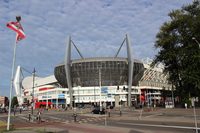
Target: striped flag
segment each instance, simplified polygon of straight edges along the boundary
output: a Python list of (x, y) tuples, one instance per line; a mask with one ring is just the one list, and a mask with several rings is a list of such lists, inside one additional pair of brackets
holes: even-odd
[(19, 21), (15, 22), (9, 22), (7, 23), (7, 27), (16, 32), (16, 42), (17, 42), (25, 38), (26, 36), (21, 25)]

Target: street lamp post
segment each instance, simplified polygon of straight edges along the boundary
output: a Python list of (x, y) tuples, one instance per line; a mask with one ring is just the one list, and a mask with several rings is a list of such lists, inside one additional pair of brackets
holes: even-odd
[(66, 93), (65, 96), (65, 100), (66, 98), (65, 103), (65, 108), (67, 111), (68, 104), (67, 103), (67, 99), (68, 95)]
[(172, 86), (171, 90), (172, 94), (172, 100), (173, 108), (175, 108), (174, 96), (174, 92), (173, 83)]
[(199, 49), (200, 47), (200, 42), (194, 37), (191, 38), (199, 45)]
[(56, 109), (58, 109), (58, 97), (59, 99), (58, 94), (58, 90), (56, 90)]
[[(192, 98), (192, 101), (194, 114), (195, 123), (196, 133), (198, 133), (198, 129), (196, 128), (198, 128), (197, 123), (196, 116), (195, 103), (195, 98)], [(191, 38), (199, 45), (199, 49), (200, 48), (200, 44), (198, 40), (197, 42), (197, 39), (194, 37)]]
[(102, 111), (102, 107), (101, 96), (101, 69), (99, 67), (99, 82), (100, 94), (100, 113)]
[(96, 103), (96, 97), (95, 90), (95, 86), (94, 89), (94, 107)]
[(113, 106), (112, 99), (112, 91), (111, 93), (111, 97), (110, 95), (111, 99), (111, 106)]
[(79, 90), (80, 86), (78, 86), (78, 103), (77, 104), (79, 108), (79, 104), (80, 102), (79, 98), (80, 94), (79, 96)]
[(31, 109), (32, 116), (33, 114), (33, 110), (35, 105), (34, 98), (34, 89), (35, 75), (35, 71), (36, 73), (35, 69), (35, 67), (32, 74), (33, 75), (33, 79), (32, 92), (32, 109), (31, 107), (32, 111)]
[(47, 89), (46, 96), (46, 108), (48, 111), (48, 91)]
[(148, 109), (150, 104), (149, 99), (150, 99), (149, 96), (149, 90), (147, 90), (147, 95), (148, 105)]

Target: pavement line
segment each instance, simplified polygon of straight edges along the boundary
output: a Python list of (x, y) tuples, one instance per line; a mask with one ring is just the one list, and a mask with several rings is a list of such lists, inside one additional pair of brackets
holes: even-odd
[[(186, 129), (196, 129), (196, 128), (197, 127), (192, 127), (178, 126), (172, 126), (168, 125), (170, 126), (166, 125), (160, 125), (146, 124), (141, 124), (133, 123), (119, 122), (115, 122), (119, 124), (124, 124), (136, 126), (142, 126), (155, 127), (160, 127), (169, 128), (173, 128)], [(199, 131), (200, 129), (200, 128), (197, 128)]]
[(162, 113), (157, 113), (159, 114), (153, 114), (145, 116), (140, 116), (142, 117), (149, 118), (150, 117), (162, 115)]
[(21, 118), (28, 121), (29, 119), (23, 116), (19, 117)]
[(59, 120), (62, 119), (54, 116), (49, 116), (47, 117), (46, 115), (46, 118), (48, 118), (56, 120)]

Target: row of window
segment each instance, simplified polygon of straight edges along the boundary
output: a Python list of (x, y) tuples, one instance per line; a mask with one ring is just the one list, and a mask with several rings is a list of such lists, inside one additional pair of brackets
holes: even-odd
[[(76, 90), (75, 89), (74, 94), (99, 94), (100, 93), (100, 89), (95, 89), (93, 90)], [(115, 90), (108, 90), (108, 93), (115, 93)]]
[[(95, 100), (93, 101), (97, 100), (97, 102), (100, 98), (100, 96), (76, 96), (75, 99), (77, 101), (90, 100)], [(105, 95), (107, 96), (101, 96), (102, 101), (103, 100), (108, 100), (106, 99), (110, 98), (114, 99), (114, 95), (109, 96)], [(128, 97), (125, 95), (121, 95), (120, 97), (121, 99), (125, 99)]]
[(37, 96), (43, 96), (57, 94), (68, 94), (70, 92), (66, 91), (63, 91), (59, 90), (55, 91), (57, 90), (53, 91), (45, 92), (41, 93), (37, 93)]
[(89, 62), (77, 63), (72, 65), (72, 70), (88, 69), (92, 69), (99, 68), (103, 69), (110, 68), (115, 68), (117, 67), (123, 69), (121, 68), (126, 68), (127, 66), (128, 65), (124, 62), (116, 61), (107, 61), (103, 62), (101, 61), (99, 62)]
[(147, 86), (158, 87), (168, 86), (170, 84), (164, 83), (155, 82), (149, 81), (141, 81), (140, 84), (141, 85), (145, 86), (143, 85)]

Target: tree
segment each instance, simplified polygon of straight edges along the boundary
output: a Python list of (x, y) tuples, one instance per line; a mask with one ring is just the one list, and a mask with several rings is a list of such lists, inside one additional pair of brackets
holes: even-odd
[(200, 48), (196, 41), (191, 38), (195, 37), (200, 43), (200, 1), (193, 1), (191, 5), (184, 6), (180, 9), (171, 11), (168, 15), (172, 19), (169, 21), (164, 23), (161, 27), (159, 32), (156, 37), (155, 47), (160, 50), (154, 59), (153, 64), (154, 65), (158, 63), (163, 63), (165, 67), (164, 69), (166, 73), (169, 73), (169, 80), (176, 88), (177, 93), (179, 94), (182, 99), (187, 99), (191, 96), (200, 96)]
[(11, 107), (14, 108), (16, 106), (18, 106), (18, 101), (16, 96), (12, 98)]

